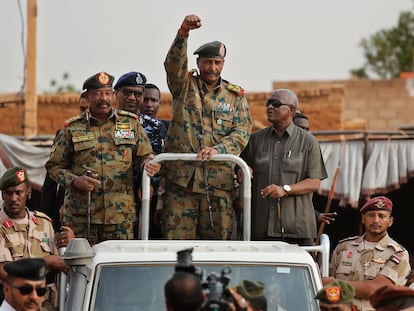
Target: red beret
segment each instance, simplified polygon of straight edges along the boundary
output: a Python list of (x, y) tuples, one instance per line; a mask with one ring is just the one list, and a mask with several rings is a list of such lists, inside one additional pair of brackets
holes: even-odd
[(392, 303), (397, 304), (401, 304), (401, 302), (405, 300), (409, 297), (414, 297), (414, 290), (404, 286), (390, 285), (386, 285), (381, 287), (372, 293), (370, 297), (370, 302), (372, 306), (376, 308), (382, 306), (389, 305), (391, 310)]
[(393, 205), (391, 200), (384, 196), (380, 196), (372, 198), (365, 203), (360, 210), (361, 214), (367, 211), (390, 211), (391, 213)]

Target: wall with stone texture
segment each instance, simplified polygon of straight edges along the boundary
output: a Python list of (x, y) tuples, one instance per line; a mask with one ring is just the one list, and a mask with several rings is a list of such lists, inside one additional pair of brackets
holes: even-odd
[[(358, 129), (372, 131), (395, 131), (402, 125), (414, 125), (414, 98), (409, 96), (405, 88), (405, 80), (395, 79), (397, 80), (368, 80), (314, 81), (274, 81), (273, 88), (289, 88), (297, 93), (300, 101), (300, 110), (309, 117), (312, 130), (325, 130)], [(43, 95), (39, 95), (38, 102), (38, 135), (49, 134), (53, 135), (57, 129), (63, 126), (65, 120), (78, 113), (78, 94)], [(22, 122), (24, 110), (22, 104), (2, 104), (2, 97), (0, 93), (0, 133), (12, 135), (23, 135), (23, 126)], [(246, 93), (254, 123), (254, 129), (268, 126), (265, 110), (265, 103), (271, 92), (257, 92), (255, 93)], [(162, 96), (163, 104), (158, 115), (162, 119), (171, 119), (171, 95), (163, 92)]]

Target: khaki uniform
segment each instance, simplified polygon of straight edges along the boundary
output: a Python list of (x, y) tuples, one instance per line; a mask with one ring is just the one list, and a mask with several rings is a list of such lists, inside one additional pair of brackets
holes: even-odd
[[(0, 211), (0, 262), (9, 262), (19, 260), (25, 258), (42, 258), (51, 255), (58, 254), (56, 247), (53, 227), (50, 218), (45, 214), (37, 211), (31, 212), (26, 207), (26, 218), (21, 220), (12, 219), (5, 213), (4, 209)], [(56, 310), (56, 287), (53, 283), (48, 285), (49, 288), (44, 305), (44, 310)]]
[(133, 235), (132, 224), (136, 218), (133, 182), (133, 167), (141, 170), (146, 156), (153, 152), (148, 138), (135, 114), (119, 110), (113, 110), (107, 121), (101, 124), (91, 115), (88, 121), (88, 115), (84, 113), (67, 121), (64, 128), (59, 133), (52, 148), (52, 154), (46, 165), (49, 174), (52, 178), (66, 189), (64, 204), (64, 223), (73, 229), (77, 237), (87, 237), (87, 223), (88, 193), (72, 186), (72, 182), (75, 177), (85, 174), (88, 169), (97, 174), (100, 182), (91, 193), (91, 230), (90, 243), (96, 243), (108, 239), (131, 239)]
[[(166, 69), (168, 86), (173, 97), (172, 114), (172, 120), (169, 127), (164, 152), (183, 153), (197, 153), (202, 146), (212, 147), (223, 153), (238, 155), (246, 146), (251, 133), (252, 123), (248, 104), (243, 89), (224, 80), (220, 80), (219, 85), (213, 90), (208, 90), (205, 84), (197, 74), (188, 72), (187, 39), (177, 35), (168, 53), (164, 64)], [(191, 193), (205, 194), (205, 183), (204, 174), (206, 174), (212, 195), (225, 198), (229, 203), (220, 207), (221, 211), (215, 211), (228, 216), (232, 207), (232, 200), (227, 198), (232, 196), (234, 168), (233, 163), (211, 161), (206, 164), (207, 168), (203, 174), (202, 162), (169, 161), (163, 166), (166, 177), (171, 181), (183, 188), (191, 197)], [(176, 210), (177, 206), (183, 202), (175, 204), (171, 192), (167, 191), (163, 214), (163, 236), (176, 239), (175, 232), (179, 232), (177, 238), (195, 238), (196, 233), (186, 225), (181, 223), (181, 213)], [(196, 221), (198, 217), (197, 206), (193, 206), (193, 211), (188, 213), (188, 220)], [(231, 228), (224, 228), (218, 231), (231, 232)], [(229, 238), (226, 233), (224, 237), (220, 234), (214, 238)], [(208, 224), (208, 219), (204, 220), (199, 220)], [(201, 145), (198, 137), (202, 136)], [(228, 220), (223, 221), (227, 227)]]
[[(392, 281), (395, 285), (403, 285), (406, 277), (410, 271), (409, 256), (407, 251), (399, 244), (392, 239), (386, 234), (376, 245), (373, 249), (367, 249), (364, 242), (364, 236), (347, 238), (339, 242), (332, 255), (329, 272), (330, 275), (336, 278), (347, 281), (358, 281), (374, 279), (378, 274), (383, 275)], [(370, 304), (368, 299), (355, 299), (354, 301), (360, 310), (375, 310)]]

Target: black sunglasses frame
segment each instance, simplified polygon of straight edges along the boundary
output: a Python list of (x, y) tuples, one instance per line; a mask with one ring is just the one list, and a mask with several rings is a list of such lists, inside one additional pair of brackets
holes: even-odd
[(291, 106), (291, 105), (283, 103), (278, 99), (268, 99), (266, 102), (266, 107), (268, 107), (270, 105), (275, 108), (279, 108), (284, 105), (287, 106)]
[(10, 285), (10, 287), (17, 289), (18, 289), (22, 296), (23, 295), (27, 295), (31, 294), (35, 289), (37, 296), (41, 297), (45, 295), (47, 291), (47, 288), (45, 287), (41, 287), (39, 286), (35, 287), (29, 284), (25, 284), (21, 286), (14, 286)]

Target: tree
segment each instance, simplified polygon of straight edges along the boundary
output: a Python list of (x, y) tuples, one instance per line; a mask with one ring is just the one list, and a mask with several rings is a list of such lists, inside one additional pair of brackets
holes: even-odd
[(362, 39), (360, 46), (363, 48), (366, 61), (362, 68), (353, 69), (350, 71), (352, 75), (362, 78), (368, 78), (372, 75), (384, 79), (390, 79), (399, 77), (400, 72), (413, 71), (414, 43), (414, 14), (409, 11), (400, 14), (397, 26), (386, 30), (381, 30), (371, 36), (367, 39)]
[(79, 92), (75, 87), (74, 85), (68, 82), (68, 81), (70, 77), (69, 73), (65, 72), (62, 75), (62, 82), (58, 83), (56, 79), (52, 79), (50, 82), (50, 86), (55, 89), (51, 93), (71, 92)]

